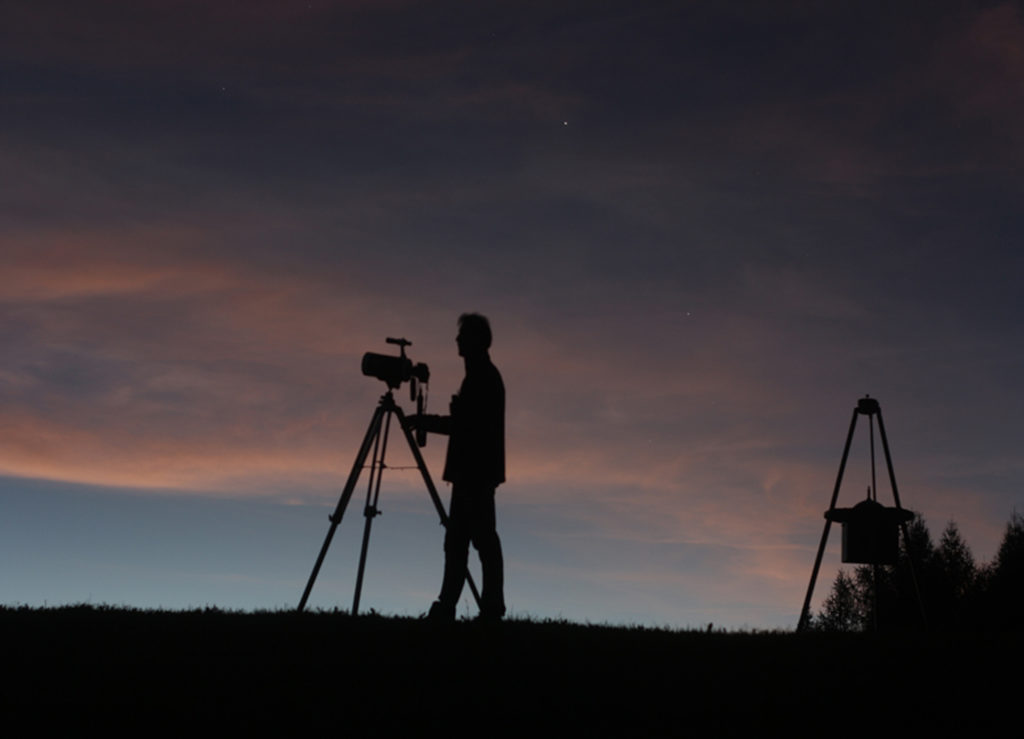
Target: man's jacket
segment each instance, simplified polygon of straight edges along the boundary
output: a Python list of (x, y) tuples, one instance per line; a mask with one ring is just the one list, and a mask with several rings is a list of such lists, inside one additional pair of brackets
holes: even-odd
[(450, 417), (425, 416), (423, 425), (428, 431), (450, 434), (443, 479), (454, 484), (494, 487), (505, 481), (504, 419), (505, 395), (502, 377), (487, 355), (467, 363), (466, 374), (458, 394), (452, 398)]

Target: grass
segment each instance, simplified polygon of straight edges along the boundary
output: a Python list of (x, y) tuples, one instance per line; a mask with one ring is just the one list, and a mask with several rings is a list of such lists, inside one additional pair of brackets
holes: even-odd
[(5, 714), (83, 727), (246, 729), (276, 728), (409, 733), (435, 726), (493, 733), (679, 733), (692, 729), (726, 735), (768, 730), (876, 730), (882, 718), (917, 729), (985, 728), (1015, 705), (1016, 687), (999, 678), (1003, 666), (1021, 661), (1021, 635), (885, 636), (766, 633), (714, 633), (513, 620), (489, 627), (467, 622), (441, 627), (416, 619), (315, 612), (142, 611), (97, 605), (44, 609), (0, 608), (6, 684), (1, 700)]

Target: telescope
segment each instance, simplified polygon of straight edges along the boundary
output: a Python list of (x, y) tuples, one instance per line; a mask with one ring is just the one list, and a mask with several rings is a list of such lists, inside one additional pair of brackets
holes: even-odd
[(400, 346), (400, 356), (394, 356), (368, 352), (364, 354), (361, 367), (365, 376), (374, 377), (384, 382), (391, 389), (398, 389), (402, 383), (410, 381), (410, 399), (414, 400), (416, 396), (416, 381), (427, 385), (430, 373), (428, 366), (424, 363), (414, 363), (405, 355), (405, 347), (412, 343), (404, 338), (397, 338), (387, 337), (386, 343)]
[[(374, 377), (384, 382), (391, 391), (397, 389), (405, 382), (410, 382), (410, 401), (415, 401), (417, 414), (424, 414), (426, 406), (426, 402), (422, 386), (429, 384), (430, 371), (425, 363), (414, 363), (405, 355), (405, 348), (412, 343), (404, 338), (386, 337), (386, 343), (399, 346), (400, 356), (386, 355), (370, 352), (364, 354), (361, 366), (362, 372), (365, 376)], [(427, 439), (426, 430), (421, 428), (416, 430), (415, 436), (418, 446), (425, 447)]]

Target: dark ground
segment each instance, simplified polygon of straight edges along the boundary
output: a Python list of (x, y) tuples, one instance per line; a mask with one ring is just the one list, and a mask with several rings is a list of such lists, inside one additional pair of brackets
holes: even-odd
[(152, 612), (81, 606), (46, 610), (0, 608), (4, 681), (1, 707), (6, 721), (40, 730), (61, 725), (80, 728), (190, 731), (322, 728), (341, 735), (357, 730), (390, 735), (432, 735), (432, 727), (449, 727), (455, 734), (601, 734), (678, 735), (692, 731), (721, 736), (782, 731), (847, 735), (908, 730), (976, 734), (1017, 718), (1022, 635), (853, 635), (681, 632), (511, 620), (489, 628), (467, 622), (441, 628), (419, 620), (323, 613)]

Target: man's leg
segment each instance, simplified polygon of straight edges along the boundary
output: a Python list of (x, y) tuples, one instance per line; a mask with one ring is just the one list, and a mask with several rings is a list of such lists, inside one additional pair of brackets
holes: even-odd
[(498, 620), (506, 613), (503, 594), (503, 558), (500, 540), (496, 530), (495, 497), (495, 489), (480, 490), (476, 501), (472, 541), (480, 556), (483, 576), (483, 587), (481, 595), (481, 618), (485, 620)]
[(443, 582), (438, 600), (430, 609), (430, 617), (442, 620), (454, 620), (457, 605), (464, 584), (468, 562), (468, 552), (471, 535), (469, 523), (471, 519), (471, 511), (467, 509), (467, 504), (473, 502), (458, 485), (453, 487), (448, 521), (444, 540), (445, 560)]

